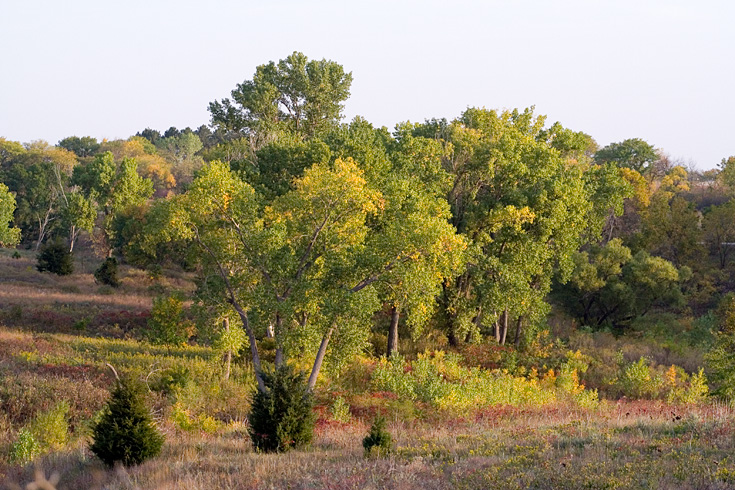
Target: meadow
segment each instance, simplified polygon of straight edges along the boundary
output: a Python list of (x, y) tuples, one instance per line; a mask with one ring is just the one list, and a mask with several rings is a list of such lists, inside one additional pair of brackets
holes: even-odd
[[(365, 352), (338, 373), (325, 372), (316, 388), (316, 436), (310, 447), (279, 454), (254, 452), (247, 431), (247, 416), (255, 383), (250, 366), (237, 356), (230, 377), (225, 379), (222, 357), (208, 345), (156, 346), (141, 340), (154, 296), (174, 291), (192, 291), (191, 279), (181, 271), (155, 276), (130, 267), (122, 270), (122, 285), (115, 290), (94, 283), (91, 265), (77, 264), (77, 273), (67, 278), (37, 273), (30, 251), (15, 259), (3, 251), (0, 260), (0, 475), (6, 488), (204, 489), (323, 488), (338, 489), (551, 488), (735, 488), (735, 413), (731, 406), (709, 398), (705, 375), (696, 369), (702, 364), (701, 349), (666, 340), (632, 336), (624, 341), (606, 333), (566, 332), (567, 342), (560, 342), (549, 332), (539, 336), (537, 347), (523, 354), (488, 343), (472, 344), (455, 351), (433, 339), (402, 350), (405, 357), (380, 358)], [(107, 363), (121, 373), (141, 380), (146, 385), (146, 401), (166, 439), (161, 456), (135, 467), (108, 469), (89, 451), (90, 428), (108, 398), (115, 378)], [(392, 452), (383, 457), (366, 456), (361, 443), (376, 415), (384, 415), (393, 440)], [(698, 334), (697, 325), (689, 327), (689, 335)]]

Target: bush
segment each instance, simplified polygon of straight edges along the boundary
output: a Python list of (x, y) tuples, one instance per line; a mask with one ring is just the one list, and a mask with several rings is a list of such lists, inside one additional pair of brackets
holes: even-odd
[(118, 287), (120, 283), (118, 276), (118, 265), (117, 260), (113, 257), (109, 257), (95, 270), (94, 274), (95, 280), (105, 285), (108, 285), (114, 287)]
[(37, 270), (40, 272), (50, 272), (59, 275), (68, 275), (72, 274), (74, 269), (73, 256), (67, 245), (60, 240), (56, 240), (48, 242), (42, 247), (40, 252), (37, 257)]
[(20, 429), (17, 440), (12, 444), (9, 457), (11, 462), (16, 463), (24, 464), (31, 461), (41, 453), (41, 446), (30, 431), (26, 429)]
[(194, 334), (194, 327), (193, 323), (185, 319), (183, 313), (183, 301), (179, 298), (175, 296), (155, 298), (153, 304), (147, 326), (148, 326), (145, 335), (150, 342), (156, 344), (179, 345), (186, 343), (190, 337)]
[(331, 415), (334, 420), (339, 422), (346, 423), (350, 421), (351, 417), (350, 410), (350, 406), (342, 396), (338, 396), (334, 401), (330, 409)]
[(375, 456), (380, 457), (388, 455), (391, 451), (392, 447), (392, 439), (391, 434), (386, 431), (385, 426), (385, 418), (381, 416), (377, 416), (374, 420), (369, 433), (363, 440), (363, 445), (366, 457)]
[(69, 438), (68, 423), (67, 419), (70, 408), (68, 402), (62, 401), (49, 410), (38, 413), (31, 422), (29, 426), (29, 430), (38, 443), (43, 451), (63, 448), (67, 443)]
[(139, 388), (128, 379), (119, 380), (108, 404), (105, 408), (101, 418), (93, 427), (93, 443), (90, 448), (94, 454), (110, 467), (119, 462), (126, 466), (136, 465), (159, 454), (165, 439), (154, 425), (149, 411), (145, 405)]
[(263, 373), (265, 392), (256, 391), (254, 395), (249, 420), (249, 431), (254, 447), (258, 450), (268, 452), (279, 452), (309, 444), (313, 436), (315, 418), (312, 410), (313, 402), (312, 396), (308, 393), (304, 375), (300, 373), (295, 373), (290, 366), (283, 366), (270, 373)]

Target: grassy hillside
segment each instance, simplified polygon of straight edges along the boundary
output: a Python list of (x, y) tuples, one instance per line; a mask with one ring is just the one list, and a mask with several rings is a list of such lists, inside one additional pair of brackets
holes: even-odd
[[(707, 399), (705, 377), (697, 371), (703, 353), (696, 326), (678, 331), (648, 328), (649, 334), (620, 338), (607, 334), (563, 330), (563, 318), (554, 329), (567, 339), (562, 343), (547, 332), (539, 336), (537, 344), (522, 353), (488, 343), (474, 344), (457, 351), (432, 351), (390, 360), (360, 356), (338, 373), (326, 371), (316, 388), (317, 427), (315, 441), (308, 449), (281, 454), (260, 454), (253, 451), (245, 426), (255, 381), (250, 366), (236, 355), (231, 377), (225, 381), (222, 357), (208, 345), (154, 346), (141, 340), (155, 295), (194, 288), (185, 274), (171, 272), (155, 278), (140, 270), (124, 268), (120, 289), (98, 286), (90, 273), (97, 264), (77, 262), (77, 274), (64, 278), (35, 272), (33, 255), (25, 252), (19, 259), (0, 251), (0, 478), (10, 488), (57, 474), (56, 488), (194, 488), (333, 488), (732, 488), (735, 484), (735, 414), (730, 407)], [(89, 452), (90, 427), (108, 398), (115, 377), (106, 364), (145, 383), (147, 403), (166, 439), (162, 455), (135, 468), (108, 470)], [(385, 416), (395, 446), (386, 458), (366, 458), (361, 443), (377, 413)]]

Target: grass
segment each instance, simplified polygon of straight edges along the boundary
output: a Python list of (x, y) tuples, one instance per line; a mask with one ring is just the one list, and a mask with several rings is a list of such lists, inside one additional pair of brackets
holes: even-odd
[[(0, 488), (24, 488), (35, 480), (36, 488), (159, 489), (341, 489), (610, 488), (735, 488), (735, 411), (729, 406), (712, 401), (696, 404), (665, 403), (669, 362), (684, 365), (691, 374), (702, 356), (697, 347), (663, 348), (642, 337), (632, 342), (602, 334), (578, 333), (567, 346), (578, 352), (558, 348), (535, 369), (535, 358), (516, 358), (510, 349), (474, 344), (457, 353), (437, 353), (392, 363), (359, 357), (337, 378), (321, 380), (316, 394), (318, 419), (314, 442), (308, 449), (281, 454), (261, 454), (253, 451), (245, 425), (254, 383), (251, 369), (240, 360), (234, 364), (231, 379), (224, 381), (221, 358), (206, 346), (157, 346), (138, 341), (154, 296), (165, 290), (191, 291), (192, 285), (186, 273), (155, 280), (141, 270), (122, 267), (123, 286), (113, 291), (93, 283), (91, 257), (69, 278), (35, 272), (35, 255), (25, 251), (19, 260), (0, 250), (0, 483)], [(161, 456), (134, 468), (107, 470), (88, 450), (91, 423), (108, 398), (114, 378), (106, 363), (148, 384), (147, 401), (167, 439)], [(20, 434), (44, 431), (62, 401), (68, 433), (52, 422), (67, 444), (41, 450), (33, 462), (22, 464), (11, 457)], [(640, 369), (641, 380), (659, 380), (659, 400), (613, 399), (624, 394), (615, 378), (643, 356), (658, 362)], [(365, 458), (362, 443), (376, 414), (386, 415), (394, 449), (385, 458)], [(581, 404), (580, 393), (590, 393), (583, 383), (609, 398)], [(676, 387), (688, 386), (677, 370)]]

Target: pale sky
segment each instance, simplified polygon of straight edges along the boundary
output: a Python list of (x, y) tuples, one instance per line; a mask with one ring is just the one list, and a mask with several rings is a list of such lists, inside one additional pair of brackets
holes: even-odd
[(350, 98), (346, 103), (346, 122), (359, 114), (377, 126), (392, 128), (401, 121), (421, 122), (431, 117), (454, 119), (469, 106), (497, 109), (536, 107), (536, 113), (593, 136), (601, 146), (629, 138), (642, 138), (675, 158), (703, 169), (714, 168), (722, 158), (735, 154), (735, 2), (724, 0), (608, 0), (302, 1), (73, 0), (0, 0), (0, 45), (4, 59), (0, 79), (0, 136), (23, 142), (41, 139), (54, 143), (70, 135), (112, 139), (128, 137), (145, 128), (194, 127), (209, 123), (208, 102), (228, 96), (236, 84), (252, 77), (256, 66), (301, 50), (309, 59), (330, 59), (343, 65), (354, 77)]

